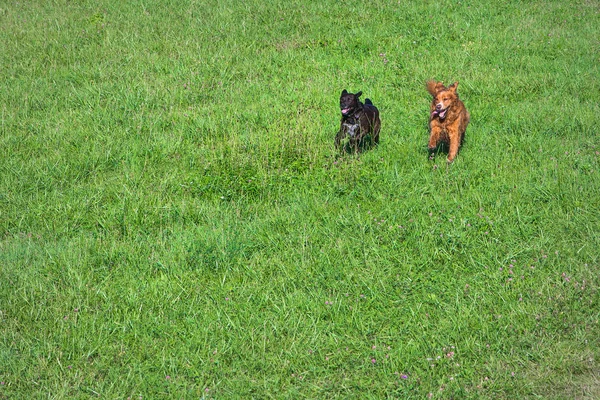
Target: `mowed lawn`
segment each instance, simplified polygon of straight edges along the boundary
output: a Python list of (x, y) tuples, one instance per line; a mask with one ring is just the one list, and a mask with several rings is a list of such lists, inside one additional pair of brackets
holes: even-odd
[[(600, 399), (600, 3), (596, 1), (316, 1), (198, 0), (148, 1), (27, 0), (0, 4), (0, 399), (237, 399), (384, 399)], [(472, 116), (464, 144), (455, 162), (447, 166), (444, 152), (429, 160), (427, 150), (430, 96), (424, 87), (427, 79), (459, 83), (458, 93)], [(336, 153), (333, 142), (340, 120), (339, 97), (342, 90), (361, 91), (381, 110), (381, 145), (359, 155)]]

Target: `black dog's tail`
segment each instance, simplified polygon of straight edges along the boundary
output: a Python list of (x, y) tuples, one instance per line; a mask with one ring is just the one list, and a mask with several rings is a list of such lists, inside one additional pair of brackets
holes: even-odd
[(368, 105), (373, 105), (372, 101), (368, 98), (365, 99), (365, 104)]

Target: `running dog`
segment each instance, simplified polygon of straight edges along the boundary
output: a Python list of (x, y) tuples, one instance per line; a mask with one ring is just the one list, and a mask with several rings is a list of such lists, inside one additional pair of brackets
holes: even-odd
[(429, 125), (430, 131), (430, 137), (428, 145), (428, 149), (431, 157), (440, 144), (443, 143), (449, 146), (447, 161), (450, 164), (455, 158), (463, 141), (465, 132), (468, 124), (470, 120), (470, 116), (463, 103), (459, 98), (457, 92), (458, 82), (455, 82), (446, 88), (441, 82), (431, 80), (427, 82), (427, 90), (433, 97), (430, 109)]
[(355, 94), (349, 93), (345, 88), (340, 95), (340, 107), (342, 116), (341, 120), (340, 129), (335, 138), (335, 145), (336, 149), (340, 149), (342, 139), (349, 137), (348, 143), (342, 147), (345, 151), (357, 153), (365, 148), (379, 143), (379, 135), (381, 124), (378, 110), (373, 104), (370, 99), (366, 98), (364, 104), (358, 99), (362, 94), (361, 90)]

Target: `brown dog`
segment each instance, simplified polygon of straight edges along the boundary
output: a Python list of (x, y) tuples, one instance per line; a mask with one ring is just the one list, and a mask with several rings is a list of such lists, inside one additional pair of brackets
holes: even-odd
[(377, 145), (379, 142), (379, 135), (381, 124), (378, 110), (369, 99), (365, 99), (365, 105), (358, 99), (362, 94), (361, 90), (355, 94), (347, 92), (344, 88), (341, 94), (340, 99), (340, 108), (342, 116), (339, 130), (335, 138), (335, 146), (338, 150), (341, 144), (341, 140), (348, 136), (350, 141), (343, 147), (347, 151), (351, 151), (358, 152), (367, 146), (373, 144)]
[(457, 92), (458, 81), (447, 87), (445, 87), (442, 83), (431, 80), (427, 82), (427, 90), (434, 97), (430, 107), (430, 116), (429, 120), (430, 136), (428, 147), (430, 154), (434, 153), (440, 143), (445, 143), (449, 145), (447, 161), (451, 163), (457, 154), (464, 138), (465, 131), (470, 120), (470, 116), (463, 103), (459, 100)]

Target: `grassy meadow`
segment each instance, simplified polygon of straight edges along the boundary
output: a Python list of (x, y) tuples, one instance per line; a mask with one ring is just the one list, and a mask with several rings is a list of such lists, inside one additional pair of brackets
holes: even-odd
[[(600, 2), (596, 1), (431, 1), (185, 0), (155, 1), (26, 0), (0, 3), (0, 348), (0, 399), (237, 399), (526, 399), (600, 399)], [(427, 156), (429, 102), (425, 80), (459, 81), (458, 91), (472, 117), (457, 161), (448, 166), (443, 152), (431, 161)], [(381, 145), (359, 155), (337, 154), (332, 143), (340, 124), (339, 97), (341, 90), (362, 91), (381, 110)]]

